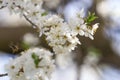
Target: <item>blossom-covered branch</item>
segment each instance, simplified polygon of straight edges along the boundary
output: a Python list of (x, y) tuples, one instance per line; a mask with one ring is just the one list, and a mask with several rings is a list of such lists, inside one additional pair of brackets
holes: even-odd
[[(24, 17), (31, 25), (39, 29), (40, 36), (43, 35), (45, 35), (46, 39), (47, 42), (50, 47), (52, 47), (53, 51), (54, 51), (55, 55), (60, 54), (64, 54), (69, 53), (77, 47), (77, 44), (81, 44), (80, 39), (79, 41), (78, 35), (88, 37), (93, 40), (94, 38), (93, 36), (96, 31), (98, 27), (98, 23), (91, 25), (90, 22), (94, 20), (96, 18), (94, 14), (90, 15), (85, 19), (82, 15), (84, 13), (83, 10), (79, 11), (77, 13), (75, 18), (71, 18), (68, 22), (64, 22), (66, 21), (58, 15), (56, 14), (49, 13), (49, 11), (46, 15), (46, 10), (42, 8), (43, 0), (0, 0), (0, 6), (3, 6), (7, 7), (10, 11), (12, 14), (13, 12), (18, 14)], [(8, 64), (6, 68), (8, 72), (8, 77), (9, 75), (12, 80), (45, 80), (46, 78), (50, 79), (51, 74), (54, 68), (54, 60), (50, 57), (54, 56), (50, 52), (39, 48), (33, 48), (28, 50), (24, 52), (23, 51), (21, 56), (13, 60)], [(4, 7), (0, 7), (2, 8)]]

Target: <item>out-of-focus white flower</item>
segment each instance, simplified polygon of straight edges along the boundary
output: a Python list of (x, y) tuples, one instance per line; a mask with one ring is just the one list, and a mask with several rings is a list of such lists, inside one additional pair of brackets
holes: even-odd
[(54, 60), (52, 60), (52, 53), (51, 53), (48, 51), (44, 49), (35, 48), (31, 48), (33, 49), (30, 49), (26, 51), (21, 53), (22, 55), (19, 57), (15, 59), (10, 61), (10, 63), (6, 65), (6, 69), (10, 78), (12, 79), (10, 80), (45, 80), (50, 79), (51, 75), (51, 74), (53, 71), (55, 66), (54, 65)]
[[(31, 24), (27, 22), (24, 18), (19, 16), (19, 14), (16, 14), (14, 13), (11, 15), (8, 9), (9, 8), (4, 8), (0, 10), (0, 18), (1, 16), (0, 21), (0, 25), (4, 27), (11, 27), (11, 28), (15, 27), (26, 26), (24, 25), (28, 26)], [(11, 19), (12, 19), (12, 20), (11, 21)]]
[(75, 63), (73, 61), (74, 55), (71, 53), (67, 53), (65, 54), (57, 54), (55, 59), (56, 61), (57, 66), (61, 69), (66, 69), (66, 68), (71, 66)]
[(118, 80), (120, 78), (119, 73), (120, 75), (120, 70), (118, 68), (112, 67), (114, 66), (103, 64), (105, 65), (100, 66), (101, 72), (101, 79), (104, 80)]
[(24, 35), (23, 38), (23, 42), (28, 45), (33, 46), (37, 45), (39, 42), (39, 38), (35, 35), (31, 33), (28, 33)]
[(101, 1), (101, 2), (97, 4), (97, 10), (100, 15), (106, 19), (107, 17), (110, 21), (111, 19), (111, 23), (120, 24), (120, 20), (119, 22), (120, 16), (120, 9), (119, 11), (120, 7), (120, 4), (119, 6), (120, 1), (118, 0), (114, 0), (114, 3), (113, 0), (105, 0)]
[(48, 8), (53, 9), (58, 7), (61, 1), (62, 0), (51, 0), (53, 1), (49, 0), (43, 0)]
[(114, 52), (118, 54), (116, 55), (119, 55), (120, 57), (120, 45), (119, 47), (120, 41), (120, 36), (119, 38), (120, 34), (120, 9), (119, 11), (120, 7), (120, 0), (113, 0), (115, 1), (111, 0), (104, 0), (100, 2), (97, 6), (97, 10), (100, 15), (104, 18), (109, 21), (109, 24), (106, 20), (107, 27), (106, 25), (107, 28), (105, 28), (105, 35), (106, 33), (105, 37), (111, 41), (111, 46)]
[(120, 34), (120, 29), (119, 25), (117, 26), (110, 27), (105, 29), (106, 38), (108, 38), (111, 42), (111, 46), (113, 50), (116, 54), (120, 56), (120, 36), (119, 38)]
[(82, 65), (80, 70), (80, 74), (79, 78), (81, 78), (78, 80), (101, 80), (101, 77), (99, 72), (99, 68), (97, 66), (93, 67), (88, 65)]
[(77, 66), (76, 65), (72, 65), (70, 66), (69, 66), (64, 69), (57, 68), (53, 74), (52, 80), (77, 80)]
[(65, 9), (63, 11), (65, 18), (67, 21), (70, 20), (71, 16), (73, 18), (75, 18), (76, 13), (77, 13), (82, 9), (84, 8), (84, 13), (81, 15), (85, 17), (85, 15), (86, 15), (88, 10), (91, 6), (93, 4), (93, 0), (72, 0), (70, 1), (69, 2), (66, 6), (65, 4)]
[(99, 54), (91, 51), (90, 51), (88, 55), (86, 56), (84, 60), (84, 64), (80, 67), (80, 74), (79, 78), (81, 78), (78, 80), (101, 80), (101, 71), (98, 65), (97, 64), (99, 60), (100, 56), (96, 54)]

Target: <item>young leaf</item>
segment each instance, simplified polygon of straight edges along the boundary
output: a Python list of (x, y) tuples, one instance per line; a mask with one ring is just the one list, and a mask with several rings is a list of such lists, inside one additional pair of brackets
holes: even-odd
[(23, 42), (21, 43), (21, 47), (25, 50), (29, 49), (30, 47), (31, 46)]
[(48, 13), (49, 12), (44, 12), (40, 15), (42, 16), (46, 16)]
[(94, 20), (98, 18), (99, 17), (95, 16), (95, 13), (90, 13), (89, 11), (88, 16), (89, 17), (85, 18), (85, 22), (88, 24), (89, 24), (94, 21)]
[(34, 61), (34, 63), (36, 67), (37, 68), (38, 68), (39, 62), (42, 60), (38, 58), (40, 57), (38, 56), (34, 53), (33, 52), (32, 56), (31, 56)]

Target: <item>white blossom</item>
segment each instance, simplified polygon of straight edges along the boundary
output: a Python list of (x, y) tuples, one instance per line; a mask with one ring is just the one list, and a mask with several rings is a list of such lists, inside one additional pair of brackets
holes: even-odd
[(74, 58), (75, 57), (73, 53), (67, 53), (65, 54), (57, 54), (55, 59), (56, 61), (57, 66), (62, 69), (65, 69), (73, 65), (74, 65), (73, 57)]
[(44, 1), (46, 6), (51, 9), (57, 8), (59, 5), (61, 1), (62, 0), (51, 0), (53, 1), (49, 0), (42, 0)]
[(75, 49), (76, 45), (81, 43), (77, 37), (77, 35), (88, 37), (92, 39), (94, 39), (93, 37), (94, 33), (98, 27), (97, 24), (96, 24), (89, 28), (89, 27), (85, 22), (83, 16), (83, 9), (76, 14), (75, 17), (76, 18), (72, 18), (67, 22), (65, 22), (60, 16), (53, 14), (52, 14), (48, 12), (48, 14), (44, 14), (47, 12), (42, 8), (42, 5), (43, 1), (47, 1), (45, 0), (13, 0), (4, 0), (3, 3), (3, 5), (8, 6), (9, 9), (14, 12), (19, 13), (20, 13), (21, 17), (23, 15), (26, 19), (29, 22), (34, 26), (39, 29), (40, 33), (40, 35), (41, 37), (43, 33), (44, 34), (48, 43), (53, 49), (54, 53), (58, 54), (59, 53), (63, 53), (70, 52)]
[[(49, 0), (0, 0), (0, 6), (1, 8), (6, 7), (12, 12), (10, 13), (17, 13), (21, 16), (22, 16), (33, 26), (39, 30), (39, 32), (40, 36), (45, 35), (46, 39), (47, 42), (50, 47), (52, 47), (53, 51), (54, 51), (55, 55), (63, 54), (67, 54), (69, 53), (76, 48), (77, 44), (81, 44), (77, 36), (79, 35), (82, 36), (89, 37), (90, 39), (94, 39), (93, 36), (95, 32), (98, 27), (98, 23), (95, 24), (91, 26), (88, 26), (88, 25), (85, 21), (82, 14), (83, 14), (83, 10), (82, 10), (75, 15), (75, 18), (71, 17), (69, 21), (67, 22), (62, 18), (58, 15), (48, 12), (44, 9), (42, 7), (43, 2)], [(46, 80), (50, 79), (52, 73), (54, 69), (54, 61), (52, 58), (53, 54), (48, 51), (44, 50), (46, 49), (33, 48), (21, 53), (23, 54), (22, 55), (13, 60), (7, 65), (6, 64), (6, 69), (8, 72), (8, 74), (11, 79), (12, 80)], [(29, 42), (29, 43), (34, 45), (33, 42), (38, 42), (38, 41), (34, 36), (26, 35), (31, 37), (27, 38), (29, 39), (25, 38), (24, 37), (24, 41)], [(50, 5), (53, 4), (53, 1), (49, 1), (51, 2)], [(59, 2), (58, 0), (57, 4)], [(33, 36), (34, 40), (32, 38)]]
[(35, 35), (32, 34), (32, 33), (28, 33), (24, 35), (23, 38), (23, 42), (28, 45), (33, 46), (38, 45), (39, 41), (39, 38)]
[[(8, 72), (8, 74), (11, 79), (12, 80), (43, 80), (50, 79), (51, 75), (51, 74), (53, 71), (55, 66), (54, 65), (54, 60), (52, 60), (52, 53), (51, 53), (48, 51), (44, 49), (37, 48), (34, 48), (30, 49), (26, 51), (21, 53), (22, 54), (21, 56), (16, 58), (16, 59), (11, 60), (9, 64), (6, 65), (6, 69)], [(36, 66), (33, 56), (37, 56), (36, 57), (38, 56), (39, 61), (37, 66)]]

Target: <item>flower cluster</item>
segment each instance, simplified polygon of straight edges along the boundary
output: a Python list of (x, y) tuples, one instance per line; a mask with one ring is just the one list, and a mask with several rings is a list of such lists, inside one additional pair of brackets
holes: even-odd
[(74, 49), (77, 44), (80, 44), (79, 39), (74, 35), (72, 35), (71, 30), (68, 24), (64, 22), (64, 20), (59, 17), (60, 16), (54, 15), (50, 17), (51, 18), (46, 19), (44, 29), (43, 28), (44, 32), (44, 33), (46, 36), (46, 40), (47, 40), (49, 45), (53, 48), (53, 51), (57, 54), (63, 53), (67, 53), (71, 51), (71, 50), (75, 50)]
[(26, 17), (24, 18), (28, 21), (34, 26), (38, 28), (40, 32), (40, 37), (43, 33), (46, 37), (46, 39), (48, 43), (53, 49), (53, 50), (56, 54), (70, 52), (75, 49), (76, 45), (81, 43), (77, 37), (78, 33), (81, 36), (89, 37), (89, 38), (93, 39), (94, 32), (95, 32), (98, 27), (98, 23), (92, 26), (88, 26), (84, 19), (81, 15), (83, 10), (77, 14), (76, 13), (76, 17), (71, 19), (67, 22), (64, 21), (60, 16), (53, 14), (47, 14), (47, 13), (42, 7), (42, 5), (43, 1), (41, 0), (6, 0), (2, 1), (2, 3), (3, 6), (7, 6), (10, 10), (16, 12), (16, 13), (20, 13), (20, 15)]
[(51, 53), (48, 51), (44, 49), (37, 48), (34, 48), (30, 49), (24, 52), (23, 51), (21, 56), (16, 58), (16, 59), (10, 61), (10, 63), (6, 65), (6, 68), (8, 72), (8, 76), (9, 75), (11, 80), (45, 80), (50, 78), (51, 76), (51, 74), (54, 70), (54, 60), (52, 58), (52, 53)]
[(61, 53), (66, 53), (70, 52), (75, 49), (75, 46), (76, 48), (77, 44), (81, 44), (77, 36), (78, 35), (88, 37), (91, 39), (94, 39), (93, 36), (98, 27), (98, 23), (95, 24), (91, 26), (88, 26), (88, 25), (85, 21), (83, 17), (79, 15), (82, 15), (82, 12), (79, 13), (75, 15), (78, 17), (74, 18), (71, 18), (68, 22), (68, 23), (63, 20), (62, 18), (57, 15), (53, 15), (45, 19), (42, 30), (43, 34), (47, 35), (46, 36), (46, 40), (47, 40), (49, 45), (52, 47), (54, 52), (58, 54)]
[[(45, 35), (47, 41), (49, 46), (51, 46), (56, 56), (57, 55), (62, 54), (69, 53), (73, 50), (74, 50), (77, 45), (77, 44), (81, 44), (78, 38), (78, 35), (81, 36), (89, 37), (90, 39), (94, 39), (93, 36), (98, 27), (98, 23), (97, 23), (93, 25), (89, 25), (89, 23), (95, 19), (94, 14), (93, 15), (89, 15), (88, 18), (85, 19), (82, 15), (83, 15), (83, 11), (81, 9), (81, 11), (77, 13), (75, 18), (71, 18), (68, 22), (64, 22), (66, 21), (58, 15), (48, 12), (44, 9), (42, 7), (43, 1), (47, 1), (45, 0), (0, 0), (0, 9), (5, 8), (3, 7), (8, 7), (12, 14), (13, 12), (19, 14), (19, 15), (24, 17), (31, 25), (39, 30), (40, 34), (40, 36)], [(32, 49), (29, 49), (29, 50), (22, 53), (22, 56), (19, 57), (14, 60), (11, 61), (10, 64), (7, 65), (7, 70), (11, 80), (46, 80), (47, 77), (49, 79), (54, 67), (54, 61), (50, 58), (53, 56), (50, 52), (43, 49), (35, 48)]]

